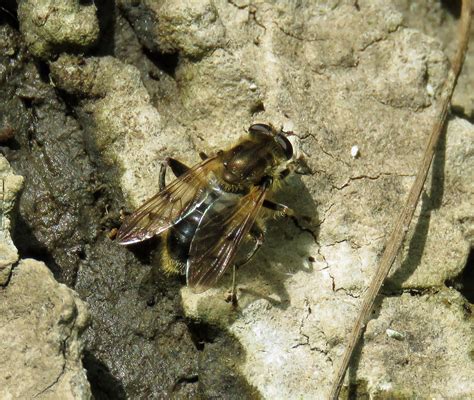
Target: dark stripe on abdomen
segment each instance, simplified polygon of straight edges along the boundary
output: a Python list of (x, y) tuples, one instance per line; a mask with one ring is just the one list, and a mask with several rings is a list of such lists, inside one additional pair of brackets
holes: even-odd
[(170, 228), (169, 233), (167, 236), (167, 248), (169, 256), (183, 265), (186, 265), (189, 255), (190, 246), (201, 219), (204, 213), (209, 206), (218, 196), (214, 193), (210, 193), (207, 199), (198, 207), (185, 218)]

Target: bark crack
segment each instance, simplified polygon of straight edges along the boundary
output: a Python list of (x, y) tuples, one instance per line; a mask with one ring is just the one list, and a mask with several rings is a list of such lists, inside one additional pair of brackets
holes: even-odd
[(317, 38), (309, 38), (298, 35), (292, 32), (287, 31), (276, 22), (274, 22), (274, 23), (281, 32), (286, 35), (290, 37), (299, 41), (308, 42), (321, 42), (326, 41), (329, 39)]
[(77, 314), (74, 318), (69, 332), (66, 336), (60, 343), (60, 352), (62, 356), (63, 361), (62, 363), (61, 370), (58, 375), (54, 380), (54, 381), (47, 386), (35, 395), (32, 397), (36, 398), (40, 396), (47, 391), (56, 385), (60, 381), (66, 370), (66, 362), (67, 364), (66, 356), (68, 344), (69, 339), (70, 339), (76, 323)]
[(376, 180), (386, 176), (393, 177), (410, 177), (414, 178), (416, 176), (412, 174), (393, 173), (391, 172), (381, 172), (376, 175), (361, 175), (349, 177), (347, 181), (343, 184), (341, 186), (333, 185), (331, 186), (335, 189), (338, 190), (342, 190), (351, 185), (353, 181), (362, 180), (366, 179), (369, 180)]
[(57, 384), (60, 380), (65, 372), (66, 368), (66, 360), (64, 359), (60, 372), (53, 382), (51, 383), (39, 392), (32, 397), (36, 398), (40, 396), (47, 391)]
[[(325, 356), (326, 361), (330, 362), (332, 366), (333, 361), (329, 355), (328, 356), (329, 351), (327, 348), (323, 348), (319, 347), (320, 346), (311, 345), (310, 336), (304, 333), (303, 330), (305, 323), (309, 317), (312, 312), (308, 299), (304, 299), (304, 313), (301, 319), (299, 327), (299, 335), (303, 340), (297, 343), (290, 348), (294, 349), (303, 346), (308, 346), (311, 351), (315, 351)], [(328, 342), (326, 335), (323, 330), (317, 327), (317, 331), (322, 337), (325, 344), (326, 342), (326, 347)]]

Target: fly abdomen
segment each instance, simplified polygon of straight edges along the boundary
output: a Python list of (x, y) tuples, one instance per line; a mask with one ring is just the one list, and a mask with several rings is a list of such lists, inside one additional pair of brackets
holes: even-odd
[(166, 273), (177, 273), (184, 274), (189, 254), (190, 246), (202, 217), (205, 211), (214, 200), (215, 200), (216, 196), (214, 193), (210, 193), (205, 201), (193, 211), (180, 221), (171, 227), (167, 232), (165, 239), (165, 250), (163, 253), (163, 265)]
[(185, 267), (189, 254), (190, 245), (195, 233), (203, 213), (198, 208), (189, 215), (170, 229), (167, 239), (167, 249), (170, 257), (171, 257), (181, 265)]

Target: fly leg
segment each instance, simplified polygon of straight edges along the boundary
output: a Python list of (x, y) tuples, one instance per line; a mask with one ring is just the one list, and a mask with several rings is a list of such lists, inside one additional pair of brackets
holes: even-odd
[(166, 186), (166, 177), (167, 167), (170, 167), (174, 175), (178, 177), (187, 172), (190, 168), (176, 159), (168, 157), (161, 164), (159, 175), (159, 190), (160, 192), (164, 190)]
[[(166, 170), (168, 166), (169, 166), (176, 177), (180, 176), (189, 170), (190, 168), (176, 159), (168, 157), (161, 164), (159, 179), (159, 190), (162, 191), (166, 186)], [(203, 161), (207, 159), (208, 157), (203, 151), (198, 154)]]
[(287, 206), (283, 204), (274, 202), (269, 200), (264, 200), (262, 206), (265, 208), (275, 212), (282, 216), (293, 217), (295, 216), (295, 212), (290, 208)]
[(304, 227), (307, 223), (311, 222), (311, 217), (304, 215), (297, 214), (294, 210), (283, 204), (274, 202), (269, 200), (264, 200), (262, 207), (275, 212), (277, 215), (291, 218), (298, 227)]
[(292, 171), (296, 174), (301, 175), (308, 175), (312, 174), (312, 170), (311, 169), (308, 165), (306, 160), (304, 158), (300, 157), (292, 168), (287, 168), (280, 172), (279, 177), (279, 179), (285, 179)]
[(166, 160), (161, 163), (159, 178), (159, 190), (160, 192), (163, 191), (166, 185), (166, 170), (168, 165), (167, 160)]
[(190, 168), (176, 159), (168, 157), (162, 162), (160, 170), (159, 181), (159, 190), (161, 191), (165, 189), (166, 183), (166, 173), (167, 167), (170, 167), (174, 175), (178, 177), (187, 172)]
[(255, 243), (253, 248), (249, 255), (243, 260), (239, 262), (236, 266), (238, 268), (244, 265), (250, 261), (260, 248), (262, 245), (264, 241), (264, 232), (262, 228), (256, 223), (254, 223), (254, 224), (251, 229), (250, 228), (249, 234), (254, 241)]
[(249, 232), (249, 234), (255, 243), (251, 251), (247, 257), (243, 260), (238, 263), (233, 263), (232, 287), (230, 296), (229, 300), (235, 308), (237, 305), (237, 301), (236, 278), (236, 269), (244, 265), (250, 261), (260, 248), (264, 241), (264, 231), (256, 222), (252, 227)]

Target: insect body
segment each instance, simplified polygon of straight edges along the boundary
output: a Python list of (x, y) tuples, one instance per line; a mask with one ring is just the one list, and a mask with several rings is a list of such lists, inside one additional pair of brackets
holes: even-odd
[[(259, 220), (264, 209), (284, 215), (292, 215), (292, 211), (284, 205), (266, 199), (277, 183), (298, 167), (299, 156), (296, 136), (290, 132), (276, 131), (273, 127), (263, 124), (255, 124), (249, 127), (249, 134), (236, 145), (211, 157), (201, 153), (202, 162), (191, 168), (174, 159), (168, 159), (160, 175), (160, 192), (146, 202), (126, 219), (116, 235), (119, 244), (129, 244), (139, 242), (165, 232), (165, 270), (169, 272), (181, 272), (186, 274), (187, 284), (197, 292), (205, 290), (215, 284), (229, 266), (234, 265), (238, 251), (249, 236), (254, 240), (255, 244), (245, 262), (257, 251), (263, 241), (263, 231)], [(165, 186), (166, 165), (171, 168), (177, 179)]]

